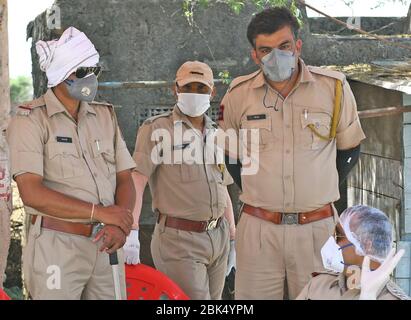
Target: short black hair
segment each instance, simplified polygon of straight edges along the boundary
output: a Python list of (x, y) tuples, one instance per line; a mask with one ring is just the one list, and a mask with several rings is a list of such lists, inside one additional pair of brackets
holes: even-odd
[(264, 10), (254, 16), (248, 26), (247, 33), (247, 37), (251, 45), (255, 48), (255, 41), (258, 35), (263, 34), (271, 34), (276, 32), (286, 26), (290, 27), (293, 33), (295, 38), (297, 39), (299, 34), (300, 25), (297, 18), (293, 14), (287, 7), (272, 7)]

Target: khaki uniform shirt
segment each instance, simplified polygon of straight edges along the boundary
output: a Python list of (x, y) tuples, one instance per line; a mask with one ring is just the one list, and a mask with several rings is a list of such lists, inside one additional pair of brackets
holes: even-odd
[[(314, 273), (312, 278), (296, 299), (299, 300), (358, 300), (360, 296), (360, 289), (352, 289), (348, 290), (346, 284), (346, 277), (341, 272), (341, 274), (330, 272), (323, 272), (319, 273)], [(410, 297), (405, 294), (401, 288), (392, 281), (389, 281), (378, 296), (376, 300), (410, 300)]]
[[(205, 115), (205, 135), (194, 128), (189, 120), (176, 106), (173, 111), (146, 120), (139, 129), (136, 141), (135, 151), (133, 157), (136, 163), (136, 170), (145, 176), (149, 177), (149, 183), (153, 201), (152, 205), (154, 211), (158, 211), (164, 214), (196, 221), (203, 221), (217, 218), (223, 216), (227, 203), (226, 185), (231, 184), (232, 180), (224, 165), (223, 151), (221, 150), (221, 157), (217, 157), (219, 152), (214, 147), (216, 124), (210, 118)], [(185, 157), (189, 154), (195, 154), (195, 159), (191, 162)], [(164, 159), (165, 164), (155, 159), (156, 154)], [(164, 135), (168, 137), (159, 142), (158, 135)]]
[[(20, 107), (17, 114), (13, 119), (7, 131), (7, 137), (10, 147), (11, 171), (14, 178), (18, 175), (26, 173), (32, 173), (43, 177), (43, 184), (53, 190), (77, 199), (106, 206), (113, 205), (115, 201), (116, 183), (116, 173), (133, 168), (135, 164), (127, 149), (118, 126), (114, 111), (111, 105), (94, 102), (90, 104), (81, 101), (77, 123), (72, 117), (50, 89), (43, 96), (25, 105)], [(44, 214), (27, 206), (28, 214)], [(90, 220), (80, 220), (69, 220), (71, 221), (86, 222)]]
[[(220, 110), (223, 120), (220, 124), (225, 131), (232, 129), (238, 133), (240, 129), (259, 129), (259, 171), (255, 174), (242, 176), (243, 192), (240, 197), (242, 201), (253, 206), (279, 212), (304, 212), (314, 210), (339, 199), (338, 174), (336, 167), (336, 150), (354, 148), (365, 138), (358, 116), (356, 104), (353, 94), (343, 74), (315, 67), (307, 67), (300, 58), (300, 75), (295, 87), (285, 99), (268, 85), (261, 71), (234, 80), (224, 98)], [(336, 78), (343, 81), (343, 89), (341, 117), (338, 124), (336, 138), (331, 141), (322, 140), (309, 129), (308, 124), (313, 124), (321, 135), (329, 136), (334, 107)]]

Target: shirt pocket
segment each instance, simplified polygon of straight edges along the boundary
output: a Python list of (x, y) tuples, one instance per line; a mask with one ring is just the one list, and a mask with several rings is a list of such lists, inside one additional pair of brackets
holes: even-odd
[(104, 174), (108, 177), (116, 173), (116, 161), (114, 148), (113, 141), (108, 139), (106, 140), (92, 140), (89, 142), (93, 153), (93, 158), (96, 165)]
[(84, 173), (83, 168), (83, 163), (75, 144), (71, 143), (66, 143), (52, 142), (47, 145), (48, 155), (48, 163), (46, 164), (47, 172), (52, 176), (54, 175), (58, 177), (66, 178), (70, 178), (80, 176)]
[(317, 150), (322, 148), (326, 146), (330, 141), (329, 139), (331, 127), (332, 116), (325, 112), (311, 112), (305, 109), (300, 113), (301, 129), (301, 135), (302, 147), (305, 149)]
[[(246, 144), (248, 152), (256, 151), (261, 152), (272, 150), (274, 147), (274, 143), (275, 141), (271, 118), (270, 115), (265, 115), (264, 119), (247, 120), (247, 116), (241, 123), (241, 129), (245, 130), (244, 132), (240, 131), (240, 140), (243, 139), (243, 143), (244, 147)], [(256, 135), (253, 134), (254, 130), (257, 131)], [(256, 139), (258, 136), (258, 140)]]

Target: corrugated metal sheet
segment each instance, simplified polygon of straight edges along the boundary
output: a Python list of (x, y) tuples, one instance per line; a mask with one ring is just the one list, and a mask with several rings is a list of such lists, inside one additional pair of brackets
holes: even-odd
[(324, 66), (327, 68), (345, 73), (348, 79), (357, 81), (391, 90), (399, 91), (407, 94), (411, 94), (411, 59), (403, 61), (386, 60), (380, 61), (374, 61), (369, 64), (356, 64), (345, 66)]

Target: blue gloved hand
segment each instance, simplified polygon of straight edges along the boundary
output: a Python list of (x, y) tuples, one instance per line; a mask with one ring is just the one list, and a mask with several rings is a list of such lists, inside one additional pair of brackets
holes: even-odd
[(228, 259), (228, 263), (227, 267), (226, 276), (228, 276), (233, 268), (235, 269), (236, 267), (236, 255), (235, 246), (235, 242), (234, 240), (230, 240), (230, 249)]

